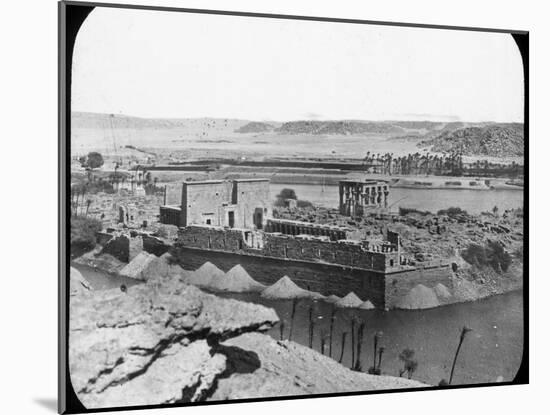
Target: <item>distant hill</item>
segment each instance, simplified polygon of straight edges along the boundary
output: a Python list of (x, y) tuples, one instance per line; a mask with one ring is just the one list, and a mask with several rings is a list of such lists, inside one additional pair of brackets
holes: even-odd
[(267, 123), (261, 122), (256, 122), (252, 121), (254, 122), (250, 122), (235, 130), (235, 132), (240, 133), (258, 133), (262, 132), (271, 131), (275, 128), (273, 125)]
[(341, 121), (294, 121), (285, 123), (274, 131), (284, 134), (301, 134), (324, 135), (349, 135), (375, 133), (384, 134), (388, 134), (392, 133), (396, 134), (404, 132), (403, 128), (394, 125), (390, 123), (382, 122)]
[(482, 126), (477, 126), (461, 128), (454, 130), (444, 131), (435, 137), (418, 143), (418, 147), (430, 147), (433, 152), (457, 152), (461, 151), (465, 156), (475, 156), (511, 157), (524, 155), (524, 141), (523, 124), (519, 123), (504, 123), (500, 124), (489, 124)]
[(125, 128), (138, 128), (166, 129), (175, 128), (200, 128), (211, 129), (229, 127), (235, 128), (247, 122), (243, 120), (216, 118), (145, 118), (132, 116), (112, 114), (83, 112), (72, 112), (71, 115), (72, 128)]
[(443, 124), (450, 124), (445, 122), (423, 121), (388, 121), (393, 125), (404, 128), (409, 129), (418, 130), (423, 129), (428, 130), (432, 130), (440, 128)]

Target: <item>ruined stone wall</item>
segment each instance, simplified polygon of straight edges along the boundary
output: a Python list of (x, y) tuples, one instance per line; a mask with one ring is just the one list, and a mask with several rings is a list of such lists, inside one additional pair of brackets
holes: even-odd
[(104, 247), (112, 238), (113, 240), (113, 234), (105, 232), (99, 232), (97, 233), (96, 234), (96, 239), (98, 244)]
[(160, 209), (159, 219), (160, 223), (165, 224), (179, 226), (181, 222), (181, 209), (169, 206), (161, 206)]
[(195, 270), (206, 262), (211, 262), (224, 271), (227, 271), (239, 263), (255, 280), (267, 285), (271, 285), (285, 275), (291, 278), (298, 286), (328, 295), (334, 294), (340, 296), (344, 296), (353, 290), (362, 300), (370, 300), (376, 307), (385, 308), (385, 283), (383, 274), (379, 273), (336, 265), (298, 261), (248, 255), (238, 255), (237, 253), (219, 252), (186, 248), (178, 246), (176, 250), (176, 259), (184, 269)]
[(169, 250), (169, 246), (164, 243), (163, 241), (158, 238), (152, 236), (146, 235), (142, 235), (138, 237), (136, 237), (142, 240), (142, 250), (157, 256), (161, 256)]
[(124, 262), (129, 262), (130, 252), (130, 238), (124, 235), (122, 235), (113, 237), (104, 245), (101, 253), (103, 254), (107, 253)]
[(213, 249), (245, 253), (245, 246), (242, 230), (217, 228), (211, 228), (204, 226), (191, 226), (181, 230), (178, 234), (177, 244), (185, 246), (206, 249)]
[[(246, 230), (214, 228), (204, 226), (187, 228), (180, 230), (175, 250), (179, 261), (184, 268), (191, 270), (197, 269), (208, 260), (226, 272), (237, 264), (242, 265), (254, 279), (265, 284), (272, 284), (286, 274), (302, 288), (320, 292), (325, 295), (335, 294), (342, 297), (352, 291), (362, 299), (372, 301), (377, 307), (392, 308), (399, 297), (406, 295), (410, 289), (419, 284), (432, 288), (439, 282), (451, 290), (451, 272), (449, 266), (424, 267), (403, 271), (400, 266), (389, 267), (389, 261), (393, 259), (397, 262), (397, 253), (364, 252), (360, 246), (342, 243), (299, 239), (284, 235), (264, 234), (264, 249), (254, 249), (247, 246), (244, 240)], [(368, 269), (372, 267), (377, 267), (387, 273)], [(210, 249), (224, 252), (206, 251)]]
[(441, 267), (419, 268), (413, 270), (386, 275), (385, 280), (385, 303), (387, 308), (394, 307), (398, 299), (406, 295), (413, 288), (419, 284), (421, 284), (429, 288), (433, 288), (440, 283), (444, 285), (451, 291), (452, 289), (452, 272), (449, 265)]
[(264, 240), (263, 249), (259, 250), (248, 247), (244, 239), (245, 235), (243, 230), (218, 228), (202, 226), (189, 226), (178, 233), (178, 240), (181, 245), (196, 248), (221, 250), (245, 254), (255, 254), (295, 260), (328, 262), (351, 267), (356, 267), (381, 271), (399, 269), (398, 252), (386, 253), (364, 251), (360, 245), (314, 239), (301, 239), (286, 235), (263, 233)]

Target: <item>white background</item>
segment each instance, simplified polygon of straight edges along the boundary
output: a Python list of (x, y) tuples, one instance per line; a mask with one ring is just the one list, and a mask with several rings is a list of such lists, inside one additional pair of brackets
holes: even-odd
[[(54, 0), (13, 0), (3, 2), (0, 11), (1, 52), (0, 59), (1, 145), (0, 149), (1, 181), (1, 309), (1, 413), (54, 413), (57, 378), (57, 33), (57, 6)], [(530, 82), (531, 128), (530, 138), (531, 208), (530, 292), (531, 332), (530, 336), (531, 384), (527, 386), (499, 387), (432, 392), (372, 395), (368, 396), (242, 404), (162, 410), (167, 413), (212, 414), (222, 411), (227, 415), (277, 411), (311, 413), (369, 413), (446, 414), (483, 413), (510, 414), (547, 412), (548, 377), (550, 373), (548, 362), (548, 298), (550, 276), (545, 265), (547, 254), (546, 248), (548, 187), (545, 173), (550, 137), (548, 133), (548, 85), (550, 76), (548, 12), (543, 1), (463, 0), (450, 2), (425, 0), (377, 1), (278, 0), (274, 1), (209, 0), (205, 1), (142, 1), (148, 4), (364, 19), (529, 30), (531, 34)], [(162, 411), (147, 411), (142, 413), (158, 413)]]

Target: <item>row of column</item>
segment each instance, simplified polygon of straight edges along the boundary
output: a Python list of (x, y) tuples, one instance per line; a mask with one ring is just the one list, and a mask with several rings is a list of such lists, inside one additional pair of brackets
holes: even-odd
[(290, 223), (269, 221), (269, 225), (271, 232), (279, 232), (283, 234), (292, 235), (306, 234), (310, 235), (319, 236), (328, 236), (332, 240), (345, 239), (346, 237), (345, 231), (341, 230), (336, 230), (328, 228), (303, 225)]
[(378, 185), (370, 186), (359, 182), (357, 183), (340, 183), (340, 208), (341, 214), (350, 215), (354, 215), (360, 213), (363, 208), (372, 206), (383, 207), (388, 207), (388, 202), (389, 190), (387, 185), (379, 186)]

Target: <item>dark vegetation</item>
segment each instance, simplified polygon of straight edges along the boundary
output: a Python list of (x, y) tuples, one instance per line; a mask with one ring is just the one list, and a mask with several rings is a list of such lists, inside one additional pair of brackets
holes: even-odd
[(453, 150), (442, 154), (420, 153), (418, 152), (396, 157), (393, 153), (377, 154), (367, 152), (362, 162), (364, 170), (371, 173), (387, 174), (414, 175), (466, 176), (487, 177), (510, 177), (515, 178), (523, 176), (523, 165), (518, 164), (514, 161), (510, 163), (497, 163), (486, 160), (479, 160), (472, 162), (464, 162), (462, 150)]
[(308, 208), (314, 206), (310, 201), (297, 199), (298, 198), (294, 190), (289, 188), (284, 188), (276, 197), (276, 199), (274, 203), (274, 207), (288, 207), (287, 199), (296, 200), (296, 206), (299, 208)]
[(462, 215), (468, 215), (468, 212), (458, 207), (450, 207), (447, 209), (438, 210), (437, 215), (439, 215), (455, 216)]
[(482, 246), (477, 244), (470, 244), (465, 250), (461, 252), (461, 256), (470, 264), (478, 267), (491, 266), (496, 272), (501, 273), (507, 271), (512, 261), (511, 255), (507, 252), (506, 252), (501, 244), (495, 241), (488, 241), (486, 245)]
[(91, 152), (86, 156), (84, 156), (79, 159), (81, 166), (91, 170), (96, 169), (100, 167), (105, 163), (101, 154), (97, 152)]
[[(350, 319), (351, 341), (349, 347), (351, 355), (351, 364), (350, 369), (355, 371), (364, 372), (362, 359), (363, 355), (363, 347), (367, 331), (366, 322), (355, 316)], [(337, 317), (338, 310), (335, 306), (330, 313), (330, 330), (328, 334), (324, 329), (319, 329), (319, 350), (324, 356), (328, 340), (328, 356), (342, 363), (346, 349), (347, 341), (349, 332), (345, 331), (341, 333), (340, 350), (338, 356), (332, 356), (332, 337), (333, 323)], [(373, 344), (372, 365), (365, 371), (372, 375), (383, 375), (382, 362), (385, 349), (382, 343), (383, 335), (382, 331), (375, 331), (372, 338)], [(404, 366), (400, 369), (397, 376), (411, 379), (418, 368), (419, 363), (415, 356), (415, 351), (410, 348), (404, 348), (398, 357)], [(452, 383), (454, 374), (460, 351), (468, 333), (472, 330), (465, 326), (461, 329), (458, 345), (454, 353), (449, 379), (443, 379), (439, 382), (439, 386), (446, 386)], [(316, 326), (315, 319), (315, 305), (310, 303), (307, 307), (308, 323), (308, 346), (313, 349)], [(300, 300), (294, 299), (292, 303), (292, 310), (290, 318), (290, 329), (287, 336), (288, 341), (292, 341), (292, 330), (295, 316)], [(282, 319), (279, 326), (279, 338), (282, 342), (285, 337), (286, 320)]]
[(71, 217), (70, 222), (71, 227), (70, 230), (70, 243), (72, 252), (85, 252), (94, 248), (97, 241), (96, 234), (102, 230), (102, 222), (98, 219), (86, 217)]
[(447, 382), (444, 378), (440, 381), (439, 386), (444, 386), (451, 385), (455, 369), (456, 364), (459, 354), (462, 345), (465, 339), (467, 333), (471, 331), (473, 329), (471, 329), (466, 326), (464, 326), (461, 331), (460, 338), (459, 336), (459, 341), (454, 357), (451, 369), (449, 380)]
[(402, 377), (406, 372), (408, 378), (411, 379), (412, 375), (416, 370), (418, 366), (418, 363), (415, 359), (415, 351), (411, 349), (407, 348), (400, 353), (399, 358), (403, 363), (403, 369), (399, 373), (399, 377)]
[[(373, 365), (369, 368), (368, 372), (369, 374), (380, 375), (381, 373), (381, 359), (384, 349), (382, 346), (379, 350), (379, 344), (381, 340), (382, 336), (382, 332), (379, 331), (374, 334), (373, 339), (374, 346), (373, 349)], [(379, 357), (379, 361), (377, 365), (377, 357)]]
[[(353, 316), (349, 322), (350, 331), (342, 331), (341, 336), (339, 353), (333, 352), (333, 332), (339, 309), (334, 306), (330, 314), (330, 323), (328, 333), (325, 329), (317, 327), (315, 304), (310, 304), (305, 307), (300, 307), (301, 300), (293, 298), (289, 321), (282, 319), (279, 324), (279, 331), (278, 336), (280, 341), (285, 340), (285, 334), (288, 341), (292, 341), (294, 322), (298, 307), (306, 309), (308, 323), (307, 332), (307, 345), (314, 350), (318, 347), (321, 354), (326, 355), (341, 363), (347, 350), (351, 355), (351, 362), (350, 369), (355, 371), (364, 372), (374, 375), (383, 375), (382, 362), (385, 349), (382, 343), (383, 335), (382, 331), (375, 331), (372, 335), (373, 345), (372, 364), (368, 369), (364, 369), (363, 359), (364, 355), (363, 348), (367, 333), (367, 326), (364, 320)], [(410, 380), (418, 367), (418, 362), (415, 358), (415, 351), (406, 347), (399, 355), (399, 360), (403, 362), (403, 367), (399, 372), (400, 377), (406, 375)], [(318, 330), (319, 341), (314, 340)], [(351, 336), (349, 346), (347, 339)], [(289, 328), (285, 333), (287, 327)]]
[(400, 216), (404, 216), (408, 214), (418, 214), (424, 216), (426, 216), (430, 214), (430, 212), (426, 211), (422, 211), (414, 208), (400, 207), (399, 208), (399, 214)]

